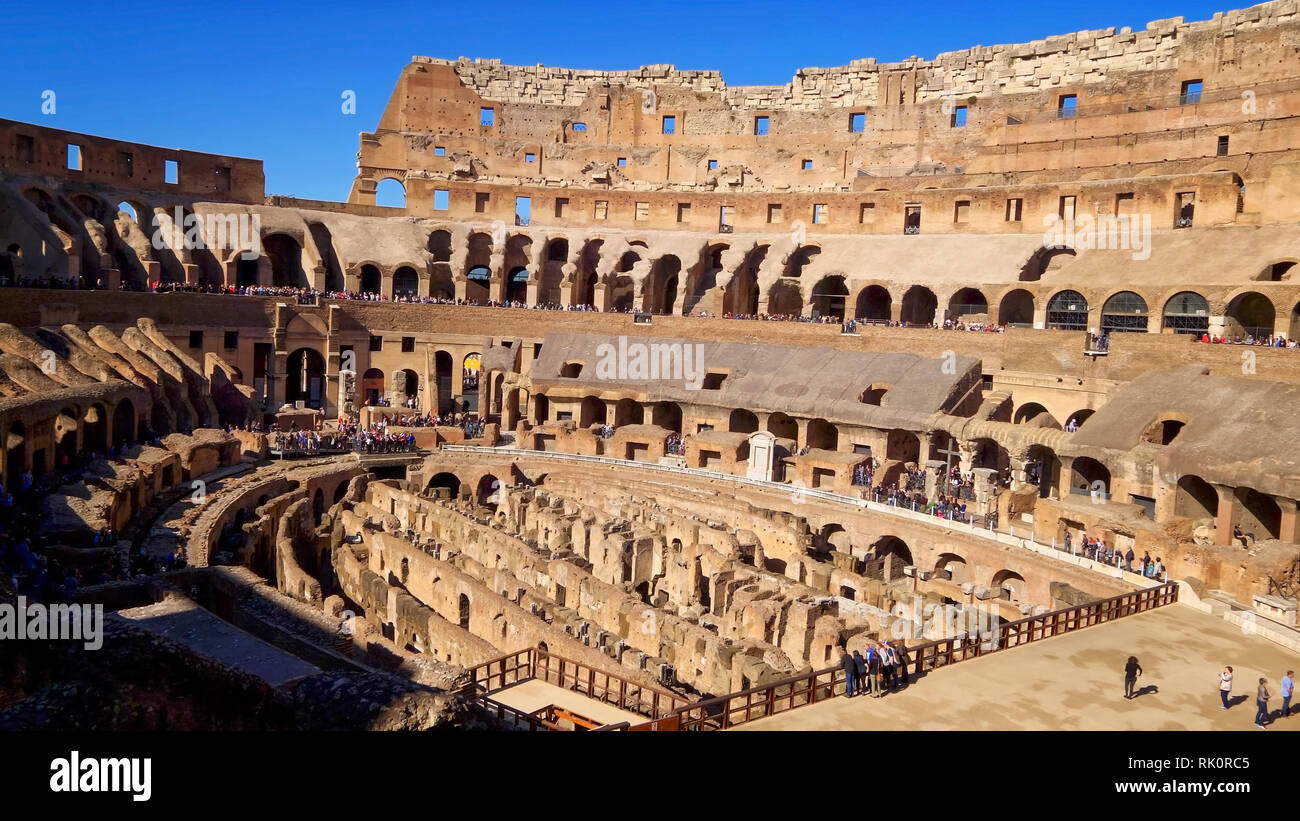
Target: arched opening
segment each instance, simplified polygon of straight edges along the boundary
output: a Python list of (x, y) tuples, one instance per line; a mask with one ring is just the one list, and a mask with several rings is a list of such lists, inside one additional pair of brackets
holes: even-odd
[(259, 263), (258, 258), (248, 259), (241, 254), (236, 258), (236, 285), (239, 287), (256, 287), (259, 283)]
[(362, 374), (361, 385), (363, 400), (366, 405), (375, 406), (379, 405), (381, 397), (386, 396), (385, 373), (379, 368), (369, 368)]
[(848, 290), (842, 275), (825, 276), (814, 285), (811, 296), (813, 309), (816, 315), (823, 316), (832, 316), (843, 322), (845, 315), (845, 299), (848, 294)]
[(1001, 300), (999, 308), (998, 324), (1010, 327), (1032, 327), (1034, 312), (1034, 297), (1030, 292), (1024, 289), (1014, 289), (1006, 294)]
[(1255, 292), (1246, 292), (1233, 298), (1227, 308), (1225, 327), (1225, 334), (1230, 337), (1247, 337), (1255, 339), (1263, 339), (1272, 335), (1274, 330), (1275, 312), (1272, 302), (1265, 295)]
[(458, 596), (458, 623), (461, 628), (466, 630), (470, 630), (471, 610), (470, 598), (463, 593)]
[(367, 264), (361, 267), (359, 287), (362, 293), (371, 294), (379, 294), (382, 289), (382, 276), (378, 266)]
[(462, 363), (462, 402), (465, 412), (479, 412), (479, 388), (481, 368), (481, 353), (473, 352), (466, 355)]
[(581, 402), (579, 428), (588, 428), (594, 425), (604, 425), (606, 421), (606, 403), (596, 396), (586, 396)]
[(1040, 498), (1050, 498), (1057, 492), (1060, 472), (1060, 461), (1053, 450), (1043, 445), (1035, 444), (1028, 447), (1025, 469), (1027, 483), (1038, 486)]
[(1077, 254), (1073, 249), (1054, 246), (1046, 246), (1038, 249), (1029, 259), (1019, 273), (1019, 281), (1026, 282), (1038, 282), (1046, 272), (1053, 267), (1060, 268), (1065, 261), (1063, 257), (1073, 257)]
[(1277, 539), (1280, 533), (1281, 517), (1281, 509), (1277, 502), (1269, 495), (1248, 487), (1237, 487), (1233, 493), (1237, 503), (1234, 507), (1234, 524), (1240, 527), (1243, 533), (1250, 535), (1257, 541), (1268, 539)]
[(673, 255), (666, 255), (655, 261), (649, 280), (649, 299), (645, 301), (646, 307), (654, 314), (672, 314), (677, 297), (681, 264), (679, 258)]
[(628, 398), (617, 400), (615, 407), (615, 427), (644, 424), (644, 410), (642, 405), (635, 400)]
[(137, 431), (136, 413), (132, 401), (125, 398), (119, 401), (114, 411), (113, 422), (113, 443), (115, 447), (133, 444), (137, 441), (136, 437)]
[(493, 474), (484, 474), (478, 482), (476, 489), (476, 499), (479, 505), (491, 508), (495, 513), (501, 501), (502, 484)]
[(876, 322), (888, 322), (891, 318), (892, 297), (887, 289), (879, 285), (871, 285), (860, 291), (856, 301), (855, 314), (856, 319)]
[(1186, 420), (1168, 417), (1161, 417), (1150, 424), (1142, 434), (1142, 441), (1163, 446), (1171, 444), (1184, 427)]
[(919, 461), (920, 449), (920, 437), (914, 432), (896, 428), (889, 431), (886, 442), (886, 459), (906, 463)]
[(886, 535), (879, 538), (871, 547), (871, 551), (876, 558), (882, 558), (886, 556), (896, 556), (905, 565), (913, 565), (913, 558), (909, 547), (900, 537), (890, 535)]
[(628, 312), (633, 309), (635, 300), (635, 291), (633, 278), (629, 276), (611, 276), (608, 287), (608, 295), (610, 302), (610, 310), (617, 312)]
[(1296, 264), (1295, 260), (1284, 260), (1272, 264), (1265, 267), (1261, 273), (1256, 279), (1262, 281), (1280, 281), (1289, 280)]
[(1023, 576), (1016, 572), (1008, 569), (1002, 569), (995, 573), (991, 580), (990, 587), (998, 591), (1000, 598), (1013, 602), (1019, 602), (1027, 600), (1027, 584)]
[(723, 313), (746, 316), (756, 314), (758, 310), (759, 290), (757, 283), (757, 266), (756, 257), (761, 258), (766, 252), (766, 247), (748, 255), (744, 263), (734, 273), (724, 290), (723, 303)]
[(511, 270), (508, 280), (507, 291), (507, 301), (517, 303), (526, 303), (529, 273), (526, 267), (519, 266)]
[(393, 178), (385, 178), (378, 181), (376, 186), (375, 201), (376, 205), (384, 207), (405, 208), (406, 191), (402, 182)]
[(1081, 409), (1071, 414), (1067, 419), (1064, 429), (1071, 432), (1075, 431), (1083, 425), (1096, 411), (1092, 409)]
[(971, 287), (964, 287), (953, 294), (948, 304), (948, 318), (954, 322), (985, 321), (989, 311), (987, 299), (979, 289)]
[(420, 383), (419, 382), (419, 375), (412, 369), (407, 368), (400, 371), (404, 376), (404, 394), (408, 399), (419, 396)]
[(300, 401), (307, 407), (319, 409), (323, 406), (325, 362), (323, 356), (313, 349), (304, 347), (294, 351), (288, 356), (285, 390), (285, 403), (293, 405)]
[(958, 554), (950, 553), (941, 553), (936, 560), (934, 571), (934, 577), (960, 584), (971, 580), (966, 560)]
[(320, 254), (322, 264), (325, 269), (324, 278), (324, 287), (326, 291), (336, 292), (345, 290), (345, 281), (341, 265), (330, 231), (322, 222), (309, 222), (308, 227), (313, 243)]
[(460, 480), (455, 474), (448, 472), (440, 472), (431, 477), (426, 486), (426, 490), (431, 492), (436, 498), (455, 499), (459, 497), (461, 484)]
[(84, 416), (83, 448), (87, 453), (102, 455), (106, 453), (108, 448), (107, 419), (107, 414), (104, 404), (96, 403), (89, 408)]
[(77, 420), (78, 414), (76, 409), (65, 407), (57, 414), (54, 424), (55, 452), (55, 465), (57, 470), (64, 470), (70, 467), (75, 463), (78, 454), (77, 437), (78, 424)]
[(788, 280), (779, 280), (769, 289), (768, 306), (768, 314), (775, 316), (781, 316), (796, 317), (802, 315), (803, 307), (803, 299), (797, 284)]
[(995, 440), (988, 438), (978, 438), (973, 441), (974, 449), (971, 462), (973, 468), (987, 469), (999, 471), (1009, 467), (1009, 452)]
[(1132, 291), (1121, 291), (1109, 297), (1102, 306), (1101, 325), (1102, 331), (1107, 334), (1129, 332), (1145, 333), (1148, 329), (1148, 307), (1144, 298)]
[(1174, 515), (1194, 519), (1215, 518), (1218, 514), (1218, 495), (1213, 486), (1200, 477), (1192, 474), (1188, 474), (1179, 478), (1176, 488)]
[(414, 299), (418, 297), (419, 279), (417, 272), (411, 266), (401, 266), (394, 272), (391, 297), (393, 299), (409, 298)]
[(1088, 495), (1098, 499), (1110, 499), (1111, 474), (1109, 470), (1097, 460), (1090, 457), (1076, 457), (1072, 464), (1070, 476), (1070, 493)]
[(273, 234), (262, 239), (262, 244), (271, 266), (272, 274), (272, 286), (277, 287), (307, 287), (308, 283), (302, 265), (302, 249), (298, 241), (285, 234)]
[(1166, 330), (1172, 329), (1175, 334), (1193, 334), (1200, 336), (1208, 332), (1209, 324), (1209, 304), (1205, 297), (1196, 292), (1184, 291), (1176, 294), (1166, 302), (1162, 315), (1162, 328)]
[(794, 419), (782, 412), (774, 412), (769, 415), (767, 426), (767, 431), (773, 434), (777, 438), (797, 441), (798, 435), (798, 424)]
[(732, 411), (729, 418), (729, 431), (743, 433), (752, 433), (757, 432), (759, 428), (758, 418), (756, 414), (748, 410), (741, 408), (737, 408)]
[(452, 394), (452, 376), (453, 360), (451, 354), (443, 349), (435, 352), (435, 372), (436, 388), (438, 396), (438, 406), (437, 411), (439, 415), (447, 413), (451, 406)]
[(126, 201), (122, 201), (117, 204), (116, 208), (118, 213), (124, 213), (134, 222), (138, 223), (139, 221), (138, 210), (130, 203)]
[(1047, 325), (1048, 329), (1073, 331), (1088, 330), (1088, 303), (1081, 293), (1071, 290), (1064, 290), (1055, 294), (1049, 299), (1047, 307)]
[(652, 409), (652, 423), (658, 426), (680, 434), (682, 430), (682, 409), (677, 403), (665, 401), (656, 402)]
[(782, 277), (793, 278), (800, 278), (804, 270), (821, 251), (820, 247), (810, 245), (797, 248), (789, 257), (786, 267), (782, 273)]
[(549, 398), (544, 394), (535, 394), (532, 405), (534, 417), (533, 421), (537, 424), (544, 424), (549, 421), (550, 416), (549, 409)]
[(452, 236), (450, 232), (443, 229), (432, 231), (425, 246), (427, 250), (431, 255), (434, 263), (447, 263), (451, 262), (452, 246)]
[(937, 309), (937, 297), (930, 289), (920, 285), (916, 285), (909, 288), (904, 295), (901, 307), (901, 321), (910, 325), (929, 325), (933, 323)]
[(325, 509), (325, 502), (322, 488), (317, 488), (313, 496), (312, 506), (313, 520), (319, 524), (322, 520)]
[(817, 418), (809, 421), (807, 431), (807, 447), (812, 448), (830, 450), (838, 450), (838, 427), (824, 419)]
[(1026, 402), (1017, 409), (1013, 417), (1013, 423), (1031, 425), (1035, 427), (1051, 427), (1059, 430), (1061, 427), (1042, 404), (1034, 402)]
[(884, 396), (888, 393), (892, 386), (886, 383), (873, 383), (865, 389), (859, 398), (860, 403), (868, 405), (879, 406), (882, 404)]

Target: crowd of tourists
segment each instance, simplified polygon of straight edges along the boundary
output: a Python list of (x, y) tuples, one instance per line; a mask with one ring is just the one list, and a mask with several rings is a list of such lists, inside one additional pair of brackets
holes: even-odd
[(1073, 555), (1081, 555), (1092, 560), (1119, 568), (1127, 572), (1136, 573), (1146, 578), (1167, 581), (1168, 575), (1161, 557), (1152, 558), (1146, 550), (1135, 566), (1136, 555), (1131, 545), (1126, 552), (1114, 545), (1107, 545), (1103, 539), (1090, 537), (1085, 532), (1077, 546), (1074, 542), (1073, 534), (1067, 530), (1061, 544), (1057, 546), (1064, 551)]
[(845, 696), (850, 697), (867, 694), (877, 698), (907, 686), (909, 680), (908, 661), (905, 651), (896, 648), (887, 640), (879, 645), (868, 644), (864, 653), (856, 649), (850, 656), (845, 646), (840, 662), (845, 674)]
[(1217, 344), (1255, 346), (1283, 348), (1300, 348), (1300, 340), (1290, 338), (1280, 335), (1270, 335), (1266, 337), (1257, 337), (1250, 334), (1242, 334), (1229, 337), (1212, 336), (1206, 332), (1199, 337), (1192, 337), (1202, 344)]

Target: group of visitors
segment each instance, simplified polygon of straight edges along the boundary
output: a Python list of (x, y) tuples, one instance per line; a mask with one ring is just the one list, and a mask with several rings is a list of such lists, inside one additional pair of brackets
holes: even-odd
[[(1257, 709), (1254, 722), (1255, 726), (1261, 729), (1266, 729), (1273, 719), (1268, 707), (1268, 703), (1272, 696), (1266, 677), (1259, 677), (1256, 692), (1256, 703)], [(1221, 699), (1221, 710), (1226, 711), (1232, 706), (1230, 697), (1233, 684), (1234, 673), (1232, 666), (1225, 666), (1219, 675), (1218, 689)], [(1288, 718), (1290, 714), (1290, 705), (1294, 690), (1294, 670), (1287, 670), (1281, 680), (1280, 691), (1282, 702), (1279, 718)]]
[(1161, 557), (1151, 558), (1149, 551), (1145, 551), (1136, 568), (1134, 566), (1135, 552), (1131, 546), (1125, 551), (1113, 545), (1107, 545), (1102, 538), (1092, 538), (1084, 533), (1076, 551), (1072, 532), (1066, 530), (1063, 540), (1063, 550), (1074, 555), (1081, 555), (1089, 559), (1131, 572), (1139, 574), (1146, 578), (1168, 581), (1167, 571)]
[(1212, 336), (1207, 332), (1192, 338), (1203, 344), (1215, 344), (1259, 346), (1294, 349), (1300, 347), (1300, 340), (1290, 338), (1276, 334), (1265, 337), (1256, 337), (1248, 333), (1243, 335), (1237, 335), (1229, 337)]
[(864, 654), (857, 649), (850, 655), (845, 647), (840, 661), (846, 677), (845, 696), (852, 697), (866, 693), (877, 698), (908, 685), (907, 656), (887, 640), (880, 645), (868, 644)]
[(683, 437), (680, 433), (672, 433), (666, 438), (665, 449), (665, 453), (671, 455), (685, 456), (685, 445)]

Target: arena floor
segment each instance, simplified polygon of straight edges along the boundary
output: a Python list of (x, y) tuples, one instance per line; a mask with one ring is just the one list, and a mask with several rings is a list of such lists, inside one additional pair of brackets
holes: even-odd
[[(836, 699), (743, 725), (738, 730), (866, 730), (889, 729), (952, 730), (1239, 730), (1260, 733), (1253, 725), (1258, 677), (1268, 677), (1273, 720), (1267, 731), (1300, 729), (1300, 715), (1281, 720), (1280, 679), (1288, 669), (1300, 670), (1300, 657), (1261, 637), (1243, 634), (1237, 626), (1178, 604), (928, 673), (905, 690), (877, 699), (862, 697)], [(1136, 655), (1142, 667), (1138, 698), (1123, 699), (1123, 667), (1128, 655)], [(1217, 692), (1218, 674), (1225, 664), (1235, 668), (1231, 709), (1223, 712)]]

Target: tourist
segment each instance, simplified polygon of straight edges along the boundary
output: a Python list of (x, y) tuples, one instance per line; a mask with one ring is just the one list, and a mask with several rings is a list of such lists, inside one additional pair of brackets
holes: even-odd
[(868, 659), (868, 678), (870, 689), (872, 696), (878, 698), (882, 695), (880, 682), (882, 662), (880, 651), (873, 647)]
[(1260, 677), (1257, 693), (1257, 705), (1258, 709), (1254, 725), (1264, 730), (1268, 717), (1268, 701), (1271, 696), (1267, 686), (1267, 679), (1264, 677)]
[(1289, 707), (1293, 692), (1293, 680), (1294, 670), (1288, 670), (1282, 679), (1281, 684), (1282, 706), (1281, 717), (1285, 718), (1289, 716)]
[(890, 641), (886, 641), (885, 644), (886, 651), (884, 660), (886, 672), (886, 690), (892, 691), (898, 687), (899, 663), (898, 655)]
[(1240, 541), (1243, 548), (1249, 547), (1246, 536), (1241, 530), (1239, 525), (1234, 525), (1233, 530), (1233, 539)]
[(1131, 546), (1125, 554), (1125, 571), (1132, 572), (1133, 568), (1132, 564), (1135, 557), (1135, 554)]
[(852, 656), (847, 651), (847, 647), (841, 658), (841, 665), (846, 674), (845, 693), (846, 697), (852, 697), (854, 694), (855, 684), (856, 664)]
[(1065, 551), (1068, 553), (1073, 553), (1072, 544), (1072, 537), (1071, 532), (1067, 530), (1064, 536), (1064, 541)]
[(1233, 675), (1233, 670), (1231, 666), (1226, 666), (1220, 675), (1219, 692), (1221, 697), (1222, 705), (1221, 710), (1228, 710), (1230, 706), (1230, 695), (1232, 687)]
[(854, 650), (853, 657), (855, 666), (856, 682), (865, 682), (866, 674), (866, 662), (859, 650)]
[(1136, 656), (1130, 656), (1124, 668), (1125, 673), (1124, 686), (1126, 699), (1131, 699), (1135, 697), (1135, 691), (1136, 679), (1142, 674), (1142, 670)]

